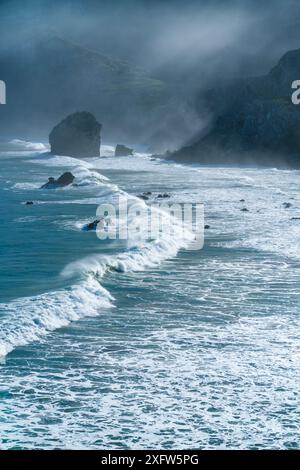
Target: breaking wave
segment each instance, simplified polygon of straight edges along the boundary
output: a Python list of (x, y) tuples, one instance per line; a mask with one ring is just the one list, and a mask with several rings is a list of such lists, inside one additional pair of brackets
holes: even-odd
[[(161, 232), (157, 238), (151, 239), (144, 237), (127, 241), (127, 248), (123, 251), (107, 256), (98, 253), (81, 259), (67, 265), (60, 274), (65, 278), (77, 278), (73, 285), (68, 288), (31, 297), (17, 299), (0, 305), (1, 322), (0, 337), (0, 355), (4, 356), (15, 348), (40, 340), (51, 331), (65, 326), (84, 317), (98, 315), (102, 310), (113, 306), (113, 297), (100, 283), (101, 279), (106, 273), (113, 272), (139, 271), (157, 266), (166, 259), (176, 256), (179, 250), (187, 247), (194, 237), (188, 230), (182, 230), (182, 223), (172, 216), (172, 231)], [(107, 196), (124, 195), (133, 203), (142, 209), (147, 207), (144, 201), (125, 193), (94, 168), (93, 163), (68, 157), (49, 157), (44, 158), (37, 158), (35, 162), (51, 167), (71, 167), (76, 179), (72, 190), (76, 192), (76, 186), (82, 187), (86, 186), (101, 187), (99, 194), (107, 200)], [(84, 203), (85, 197), (77, 202)], [(150, 210), (161, 211), (156, 208)], [(64, 201), (52, 201), (58, 203)], [(135, 220), (129, 220), (132, 224)]]

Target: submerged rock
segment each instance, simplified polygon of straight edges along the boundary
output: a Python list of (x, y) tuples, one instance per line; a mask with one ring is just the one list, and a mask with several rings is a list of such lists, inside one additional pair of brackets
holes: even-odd
[(97, 219), (88, 224), (83, 227), (83, 230), (88, 231), (95, 231), (97, 228), (97, 226), (100, 221), (100, 220)]
[(144, 200), (148, 200), (150, 198), (148, 197), (152, 195), (152, 192), (148, 191), (147, 192), (143, 192), (143, 193), (138, 195), (138, 197)]
[(83, 226), (82, 230), (85, 231), (96, 231), (99, 224), (99, 229), (107, 231), (109, 228), (114, 226), (115, 224), (113, 220), (109, 217), (107, 215), (103, 215), (105, 216), (98, 218), (100, 219), (95, 219), (95, 220)]
[(288, 202), (284, 202), (283, 204), (284, 208), (288, 208), (292, 207), (292, 204)]
[(49, 136), (49, 140), (52, 154), (61, 155), (65, 155), (75, 157), (85, 157), (100, 156), (100, 137), (101, 125), (91, 113), (87, 112), (77, 112), (68, 116), (57, 125), (54, 127)]
[(123, 156), (132, 156), (133, 154), (133, 149), (126, 147), (125, 145), (117, 144), (116, 148), (115, 149), (115, 155), (116, 157)]
[(69, 185), (72, 184), (75, 178), (72, 173), (68, 172), (66, 172), (60, 176), (57, 180), (55, 178), (51, 177), (48, 178), (48, 182), (43, 185), (42, 185), (40, 189), (54, 189), (64, 187)]

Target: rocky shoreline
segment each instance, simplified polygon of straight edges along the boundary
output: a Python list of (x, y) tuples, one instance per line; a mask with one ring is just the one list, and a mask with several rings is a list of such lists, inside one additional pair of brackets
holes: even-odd
[(300, 77), (300, 48), (286, 53), (279, 61), (277, 65), (265, 76), (245, 78), (237, 80), (229, 86), (215, 88), (206, 93), (204, 100), (204, 106), (214, 118), (208, 131), (199, 138), (195, 138), (193, 142), (184, 146), (178, 150), (165, 155), (165, 158), (186, 163), (199, 163), (207, 165), (223, 164), (228, 165), (254, 165), (283, 168), (300, 168), (300, 107), (292, 103), (292, 84), (294, 80)]

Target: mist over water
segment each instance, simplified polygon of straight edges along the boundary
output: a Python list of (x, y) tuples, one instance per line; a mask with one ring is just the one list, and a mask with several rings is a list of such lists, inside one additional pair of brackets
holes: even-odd
[[(300, 205), (299, 170), (257, 167), (254, 152), (244, 168), (230, 166), (219, 160), (217, 165), (188, 165), (153, 157), (152, 153), (175, 149), (200, 137), (216, 116), (205, 107), (207, 91), (235, 82), (235, 78), (265, 74), (288, 49), (299, 48), (300, 3), (295, 0), (253, 1), (106, 0), (24, 1), (0, 1), (0, 79), (7, 83), (7, 104), (0, 107), (0, 289), (0, 449), (299, 449), (300, 375), (299, 371), (300, 315)], [(166, 194), (170, 204), (205, 204), (205, 243), (203, 249), (189, 251), (190, 233), (161, 231), (160, 237), (132, 241), (115, 239), (101, 240), (85, 227), (96, 220), (98, 204), (116, 204), (121, 194), (144, 209)], [(101, 157), (79, 159), (49, 154), (48, 131), (70, 112), (90, 110), (103, 125)], [(73, 172), (75, 184), (53, 190), (41, 189), (50, 176), (57, 178), (64, 172)], [(134, 156), (114, 157), (117, 142), (134, 147)]]
[[(171, 2), (159, 1), (150, 2), (130, 0), (122, 1), (31, 2), (24, 4), (18, 1), (0, 3), (1, 20), (0, 70), (8, 85), (9, 98), (8, 105), (0, 108), (3, 135), (33, 139), (46, 138), (54, 124), (68, 113), (87, 108), (95, 114), (103, 124), (103, 132), (107, 139), (144, 143), (159, 151), (178, 148), (208, 126), (212, 117), (204, 105), (201, 95), (211, 88), (217, 89), (240, 76), (264, 74), (275, 64), (285, 51), (299, 47), (299, 35), (298, 31), (299, 3), (293, 0), (268, 2), (206, 1)], [(91, 69), (90, 50), (101, 55), (97, 57), (98, 66)], [(114, 72), (119, 69), (120, 79), (115, 85), (107, 86), (118, 79)], [(29, 103), (29, 109), (24, 109), (23, 102)]]

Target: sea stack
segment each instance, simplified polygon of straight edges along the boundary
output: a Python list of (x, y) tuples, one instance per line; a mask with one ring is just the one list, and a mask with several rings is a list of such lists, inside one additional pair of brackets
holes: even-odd
[(133, 149), (126, 147), (125, 145), (117, 144), (116, 148), (115, 149), (115, 155), (116, 157), (123, 156), (132, 156), (133, 154)]
[(54, 127), (49, 136), (49, 141), (51, 148), (51, 153), (57, 155), (64, 155), (74, 157), (89, 157), (100, 156), (100, 145), (101, 141), (100, 137), (101, 125), (91, 113), (87, 112), (76, 112), (68, 116), (57, 125)]

